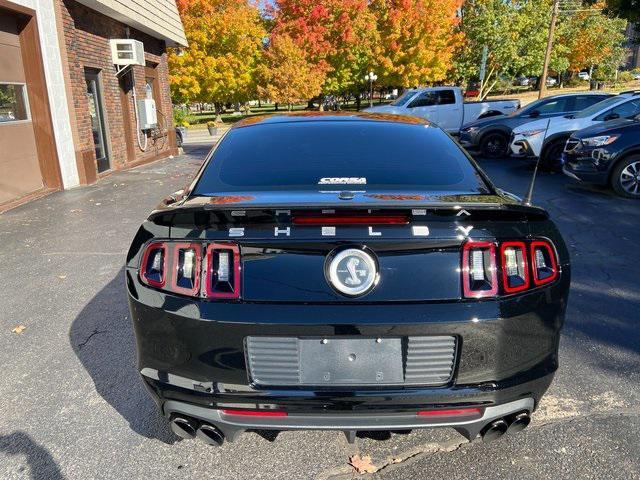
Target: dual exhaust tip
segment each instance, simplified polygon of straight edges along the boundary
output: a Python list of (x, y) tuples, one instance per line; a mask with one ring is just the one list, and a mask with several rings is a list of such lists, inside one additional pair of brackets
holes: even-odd
[(213, 446), (221, 446), (224, 442), (224, 434), (216, 427), (209, 424), (196, 421), (196, 420), (181, 416), (174, 416), (170, 421), (171, 430), (178, 436), (184, 439), (192, 439), (197, 438), (204, 442), (205, 444)]
[(522, 431), (529, 425), (531, 418), (528, 412), (521, 412), (499, 419), (495, 420), (486, 426), (481, 432), (481, 434), (483, 441), (488, 442), (495, 440), (501, 437), (506, 433), (513, 434)]

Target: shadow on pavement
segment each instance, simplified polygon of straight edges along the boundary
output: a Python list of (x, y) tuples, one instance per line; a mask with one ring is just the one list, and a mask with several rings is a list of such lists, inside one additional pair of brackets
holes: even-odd
[(14, 432), (0, 437), (0, 452), (10, 455), (25, 457), (30, 471), (30, 477), (33, 479), (62, 480), (64, 478), (57, 464), (49, 452), (43, 447), (38, 444), (26, 433), (19, 431)]
[(136, 349), (126, 294), (123, 268), (83, 309), (72, 324), (69, 334), (70, 343), (76, 355), (93, 380), (97, 392), (125, 419), (136, 433), (145, 437), (158, 439), (167, 444), (175, 443), (178, 439), (170, 430), (168, 424), (160, 414), (155, 404), (143, 386), (136, 364)]

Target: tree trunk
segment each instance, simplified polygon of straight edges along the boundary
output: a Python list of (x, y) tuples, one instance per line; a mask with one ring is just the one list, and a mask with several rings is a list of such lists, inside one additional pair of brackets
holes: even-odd
[(277, 102), (274, 103), (275, 111), (279, 111), (279, 103)]
[(357, 93), (355, 97), (356, 101), (356, 110), (359, 111), (360, 111), (361, 105), (361, 97), (360, 93)]

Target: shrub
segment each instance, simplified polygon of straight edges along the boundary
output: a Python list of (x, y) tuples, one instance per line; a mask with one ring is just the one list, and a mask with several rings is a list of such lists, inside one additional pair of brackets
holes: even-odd
[(632, 72), (628, 71), (621, 71), (623, 72), (619, 72), (617, 80), (620, 83), (625, 83), (630, 82), (634, 80)]
[(187, 113), (180, 107), (174, 107), (173, 112), (174, 125), (177, 126), (188, 126), (188, 122), (186, 121), (187, 115)]

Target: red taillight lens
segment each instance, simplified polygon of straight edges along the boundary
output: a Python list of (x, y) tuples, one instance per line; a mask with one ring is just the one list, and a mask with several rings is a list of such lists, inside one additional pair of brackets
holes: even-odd
[(409, 223), (409, 217), (405, 215), (326, 215), (311, 215), (307, 216), (295, 216), (291, 222), (295, 225), (322, 225), (324, 226), (339, 225), (405, 225)]
[(505, 293), (515, 293), (528, 289), (530, 284), (527, 251), (524, 242), (513, 241), (513, 242), (503, 242), (500, 247), (502, 268), (502, 274), (503, 286)]
[(227, 409), (222, 409), (221, 412), (226, 415), (246, 416), (265, 417), (285, 417), (288, 415), (287, 412), (278, 410), (249, 410)]
[(142, 282), (150, 286), (161, 288), (165, 286), (167, 271), (167, 245), (163, 242), (151, 242), (144, 250), (141, 266), (140, 275)]
[(234, 244), (210, 244), (207, 248), (207, 258), (205, 292), (207, 297), (214, 298), (237, 299), (240, 295), (240, 260), (239, 247)]
[(555, 280), (558, 275), (557, 261), (555, 251), (551, 244), (545, 240), (532, 241), (530, 247), (533, 275), (533, 281), (536, 286), (546, 284)]
[(173, 245), (173, 264), (171, 286), (171, 290), (180, 293), (191, 296), (198, 296), (200, 289), (201, 263), (202, 255), (202, 246), (198, 243), (177, 243)]
[(462, 264), (463, 290), (465, 297), (478, 298), (495, 296), (498, 290), (498, 286), (496, 266), (495, 244), (491, 242), (481, 241), (469, 241), (463, 245)]
[(418, 411), (417, 416), (434, 417), (453, 417), (458, 416), (462, 417), (473, 416), (477, 416), (482, 415), (483, 409), (478, 407), (471, 407), (467, 408), (450, 409), (438, 410), (430, 410)]

